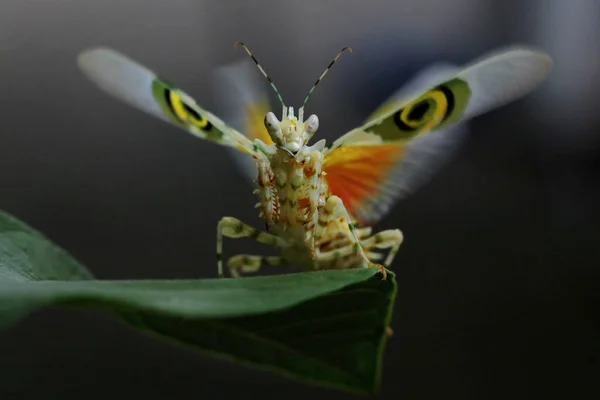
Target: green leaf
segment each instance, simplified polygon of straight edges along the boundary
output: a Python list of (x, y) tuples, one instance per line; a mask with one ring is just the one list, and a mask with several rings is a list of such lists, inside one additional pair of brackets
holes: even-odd
[(132, 326), (175, 341), (207, 354), (226, 358), (247, 365), (277, 372), (299, 380), (360, 393), (375, 393), (379, 388), (381, 360), (396, 289), (394, 274), (388, 271), (388, 279), (382, 282), (380, 272), (373, 269), (358, 269), (342, 271), (327, 271), (260, 277), (229, 279), (130, 281), (100, 281), (64, 251), (29, 226), (0, 211), (0, 328), (5, 328), (37, 308), (52, 305), (63, 305), (105, 308), (111, 310)]

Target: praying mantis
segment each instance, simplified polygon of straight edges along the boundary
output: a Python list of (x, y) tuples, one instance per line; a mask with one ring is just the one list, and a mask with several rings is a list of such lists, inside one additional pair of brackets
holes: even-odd
[[(349, 131), (327, 146), (325, 139), (309, 144), (319, 127), (319, 119), (314, 113), (305, 118), (305, 106), (314, 90), (342, 54), (352, 49), (346, 47), (341, 50), (313, 85), (299, 108), (287, 106), (272, 80), (245, 44), (238, 42), (252, 59), (277, 95), (282, 111), (280, 120), (270, 110), (268, 102), (260, 95), (245, 107), (243, 118), (244, 132), (240, 132), (197, 104), (193, 98), (139, 63), (112, 49), (100, 47), (87, 50), (79, 55), (78, 64), (84, 74), (102, 90), (138, 109), (172, 124), (199, 138), (234, 149), (239, 156), (254, 163), (258, 215), (264, 220), (266, 229), (259, 230), (234, 217), (222, 217), (217, 226), (216, 249), (218, 276), (224, 276), (223, 257), (223, 238), (249, 238), (281, 249), (280, 256), (236, 255), (229, 258), (227, 266), (232, 276), (254, 272), (264, 265), (283, 265), (298, 266), (307, 271), (328, 269), (379, 268), (383, 280), (404, 238), (399, 228), (374, 233), (372, 227), (399, 199), (409, 194), (429, 174), (420, 174), (418, 168), (427, 168), (443, 157), (447, 147), (439, 144), (454, 142), (449, 130), (458, 122), (469, 119), (525, 96), (546, 78), (553, 62), (546, 53), (524, 47), (515, 47), (491, 54), (462, 68), (439, 74), (436, 81), (411, 93), (392, 97), (378, 108), (363, 125)], [(432, 152), (425, 162), (407, 163), (406, 158), (415, 142), (428, 137), (434, 138), (425, 144)], [(410, 173), (417, 180), (409, 182), (404, 178)], [(386, 257), (376, 250), (388, 250)]]

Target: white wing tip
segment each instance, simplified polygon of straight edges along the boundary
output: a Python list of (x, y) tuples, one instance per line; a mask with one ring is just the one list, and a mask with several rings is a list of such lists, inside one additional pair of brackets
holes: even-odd
[(90, 70), (91, 67), (98, 64), (98, 62), (109, 59), (107, 58), (124, 57), (120, 53), (108, 47), (98, 46), (100, 47), (95, 47), (84, 50), (78, 54), (77, 59), (77, 64), (81, 70), (85, 72)]
[(542, 71), (548, 73), (552, 66), (553, 60), (549, 54), (539, 49), (533, 47), (521, 45), (512, 45), (514, 46), (505, 47), (491, 53), (487, 54), (478, 61), (481, 61), (501, 58), (508, 59), (523, 59), (528, 61), (537, 63)]
[(114, 53), (114, 50), (111, 49), (107, 47), (92, 47), (94, 48), (89, 48), (84, 50), (80, 52), (77, 58), (79, 62), (80, 61), (84, 62), (89, 59), (96, 57), (105, 55), (108, 53)]
[(522, 46), (516, 46), (509, 51), (516, 56), (525, 57), (539, 61), (542, 66), (549, 70), (551, 68), (553, 61), (550, 55), (542, 50), (530, 47)]

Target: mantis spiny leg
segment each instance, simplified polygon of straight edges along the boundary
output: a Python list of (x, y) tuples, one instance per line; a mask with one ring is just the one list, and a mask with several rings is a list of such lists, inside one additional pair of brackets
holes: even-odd
[(223, 236), (231, 238), (244, 238), (246, 237), (255, 239), (257, 242), (273, 246), (282, 247), (286, 247), (287, 243), (282, 239), (274, 235), (254, 228), (234, 217), (223, 217), (219, 222), (217, 228), (217, 252), (218, 274), (219, 277), (223, 277), (223, 262), (222, 258)]
[(236, 255), (229, 258), (227, 265), (232, 276), (239, 277), (241, 272), (246, 273), (250, 273), (257, 272), (262, 265), (273, 266), (287, 265), (287, 263), (281, 256), (268, 256), (246, 255)]
[(380, 249), (390, 249), (387, 257), (384, 263), (384, 268), (389, 268), (403, 241), (403, 235), (401, 231), (397, 229), (393, 230), (387, 230), (379, 232), (368, 238), (361, 241), (361, 245), (368, 251), (373, 247)]
[[(351, 254), (357, 254), (362, 258), (365, 263), (365, 267), (378, 267), (381, 271), (384, 279), (386, 279), (387, 275), (384, 267), (370, 261), (366, 255), (358, 238), (354, 225), (350, 222), (351, 219), (341, 199), (336, 196), (330, 196), (327, 200), (323, 212), (319, 217), (318, 225), (315, 231), (315, 261), (328, 261)], [(321, 253), (319, 248), (320, 244), (320, 240), (329, 228), (331, 224), (338, 224), (341, 222), (346, 222), (338, 228), (344, 230), (352, 243), (348, 246)]]

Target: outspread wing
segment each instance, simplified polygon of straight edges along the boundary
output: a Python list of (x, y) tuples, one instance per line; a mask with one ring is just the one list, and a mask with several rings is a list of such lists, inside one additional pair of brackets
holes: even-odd
[(252, 142), (246, 137), (227, 125), (220, 119), (200, 106), (188, 95), (150, 70), (117, 51), (106, 48), (94, 48), (81, 53), (78, 58), (78, 65), (85, 75), (101, 89), (116, 98), (138, 109), (185, 130), (194, 136), (237, 149), (245, 153), (252, 153)]
[(341, 197), (350, 213), (362, 224), (373, 224), (388, 212), (394, 203), (412, 193), (429, 180), (451, 157), (467, 133), (466, 120), (523, 96), (529, 92), (547, 76), (552, 60), (543, 53), (517, 48), (494, 55), (461, 70), (445, 65), (436, 65), (425, 70), (376, 110), (363, 126), (351, 131), (334, 142), (326, 155), (323, 167), (331, 194)]

